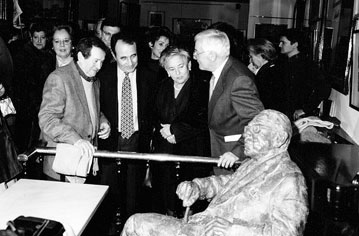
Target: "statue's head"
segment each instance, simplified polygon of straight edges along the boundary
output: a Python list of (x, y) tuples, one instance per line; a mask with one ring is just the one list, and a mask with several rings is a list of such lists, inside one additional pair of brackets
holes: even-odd
[(244, 153), (248, 156), (253, 157), (266, 154), (270, 152), (282, 151), (287, 150), (292, 134), (291, 123), (287, 116), (280, 112), (273, 110), (264, 110), (254, 117), (244, 129), (244, 142), (245, 146)]

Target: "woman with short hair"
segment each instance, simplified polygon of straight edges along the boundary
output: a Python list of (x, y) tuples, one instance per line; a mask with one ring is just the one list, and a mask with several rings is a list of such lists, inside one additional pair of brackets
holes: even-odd
[(265, 109), (272, 109), (282, 111), (281, 104), (283, 103), (281, 99), (281, 74), (279, 69), (276, 63), (277, 57), (277, 53), (275, 48), (273, 44), (268, 40), (261, 38), (254, 39), (249, 39), (247, 48), (249, 53), (250, 63), (248, 67), (255, 75), (255, 80), (259, 95)]
[[(161, 53), (160, 64), (166, 71), (170, 79), (166, 79), (161, 82), (156, 98), (154, 115), (155, 119), (154, 152), (181, 155), (210, 156), (209, 137), (207, 121), (208, 85), (203, 81), (195, 79), (191, 73), (191, 62), (189, 52), (183, 49), (176, 47), (170, 47)], [(153, 187), (154, 193), (158, 193), (157, 202), (155, 211), (164, 214), (174, 215), (176, 208), (176, 198), (175, 190), (177, 185), (176, 168), (173, 162), (166, 163), (153, 163)], [(181, 164), (181, 179), (190, 179), (194, 177), (206, 176), (208, 173), (208, 166), (204, 165), (188, 164)]]

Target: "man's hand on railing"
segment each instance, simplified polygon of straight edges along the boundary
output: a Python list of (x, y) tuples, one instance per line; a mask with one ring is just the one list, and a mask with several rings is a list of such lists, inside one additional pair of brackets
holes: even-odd
[(90, 159), (93, 155), (95, 151), (95, 149), (93, 145), (88, 141), (83, 139), (79, 139), (74, 145), (75, 146), (79, 148), (80, 148), (82, 157), (84, 157)]
[(198, 199), (200, 195), (200, 191), (199, 187), (195, 182), (189, 181), (183, 181), (185, 182), (180, 183), (177, 188), (176, 193), (178, 195), (179, 199), (183, 200), (183, 205), (184, 207), (188, 207), (190, 206)]
[(103, 122), (100, 124), (100, 128), (98, 134), (99, 138), (103, 139), (107, 139), (109, 137), (111, 130), (109, 123), (105, 122)]

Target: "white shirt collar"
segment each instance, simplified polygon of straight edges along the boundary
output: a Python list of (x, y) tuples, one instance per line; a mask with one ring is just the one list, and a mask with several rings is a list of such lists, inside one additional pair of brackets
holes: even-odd
[(212, 72), (213, 75), (216, 79), (217, 81), (218, 79), (219, 78), (222, 71), (229, 58), (228, 56), (224, 61), (216, 70)]

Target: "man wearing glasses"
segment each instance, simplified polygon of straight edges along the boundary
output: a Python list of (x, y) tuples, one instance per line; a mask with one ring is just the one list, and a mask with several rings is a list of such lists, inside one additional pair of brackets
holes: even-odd
[(210, 132), (211, 146), (211, 156), (220, 158), (218, 165), (214, 170), (216, 175), (233, 173), (230, 171), (221, 168), (231, 168), (237, 160), (242, 160), (246, 157), (243, 152), (243, 141), (240, 137), (249, 121), (263, 109), (262, 103), (259, 99), (259, 95), (253, 79), (252, 74), (245, 65), (230, 56), (230, 42), (228, 36), (223, 32), (214, 29), (210, 29), (198, 33), (195, 37), (195, 48), (193, 56), (199, 65), (199, 69), (212, 72), (212, 77), (210, 83), (208, 114), (208, 124)]

